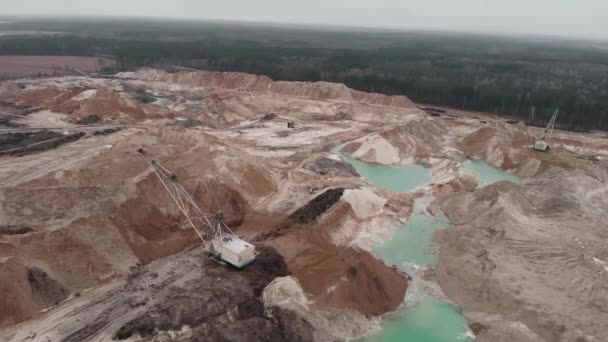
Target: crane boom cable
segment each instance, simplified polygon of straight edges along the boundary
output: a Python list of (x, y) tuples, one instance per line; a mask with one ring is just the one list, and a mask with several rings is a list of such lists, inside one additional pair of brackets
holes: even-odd
[[(177, 205), (180, 210), (184, 215), (203, 243), (207, 243), (206, 241), (188, 214), (186, 208), (182, 207), (177, 199), (175, 194), (171, 191), (167, 185), (165, 180), (160, 174), (157, 169), (158, 163), (153, 160), (149, 159), (145, 153), (142, 154), (154, 172), (165, 188)], [(166, 171), (170, 174), (166, 168), (160, 166), (162, 171)]]
[[(173, 200), (190, 225), (195, 231), (203, 243), (203, 247), (207, 254), (212, 260), (225, 266), (229, 264), (239, 268), (241, 268), (253, 262), (259, 253), (255, 250), (255, 246), (243, 240), (233, 233), (224, 221), (224, 216), (221, 210), (214, 215), (204, 212), (196, 203), (192, 194), (190, 194), (178, 180), (177, 176), (159, 162), (150, 157), (142, 147), (136, 151), (141, 154), (144, 158)], [(211, 190), (205, 187), (204, 195), (214, 195)]]
[[(177, 186), (179, 186), (181, 190), (186, 197), (186, 198), (191, 204), (198, 212), (201, 216), (206, 217), (214, 217), (214, 215), (204, 212), (196, 203), (189, 193), (184, 189), (182, 185), (178, 183)], [(207, 223), (211, 224), (210, 222)]]

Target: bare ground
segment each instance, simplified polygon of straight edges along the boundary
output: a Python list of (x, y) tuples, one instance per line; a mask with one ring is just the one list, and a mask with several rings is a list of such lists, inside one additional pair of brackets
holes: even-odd
[[(242, 74), (179, 73), (178, 77), (146, 69), (114, 79), (66, 77), (0, 83), (0, 100), (9, 105), (33, 108), (33, 112), (8, 121), (21, 125), (5, 129), (34, 130), (51, 125), (60, 130), (77, 130), (89, 133), (85, 138), (21, 157), (0, 155), (0, 321), (2, 338), (16, 341), (30, 335), (94, 341), (139, 335), (150, 341), (171, 334), (186, 341), (202, 335), (209, 340), (341, 340), (367, 332), (380, 315), (392, 312), (403, 303), (409, 278), (373, 257), (368, 251), (382, 243), (411, 214), (412, 194), (392, 194), (368, 183), (327, 151), (349, 141), (343, 152), (372, 163), (405, 165), (416, 161), (432, 169), (433, 182), (419, 189), (418, 194), (435, 194), (439, 199), (430, 210), (443, 209), (456, 226), (439, 234), (440, 261), (433, 273), (447, 296), (461, 306), (479, 340), (598, 341), (606, 339), (605, 322), (605, 230), (606, 187), (605, 140), (602, 136), (558, 132), (550, 153), (530, 151), (536, 129), (490, 119), (479, 121), (479, 114), (429, 115), (405, 99), (359, 94), (334, 84), (288, 84)], [(209, 263), (194, 250), (177, 255), (197, 245), (197, 239), (135, 149), (143, 147), (171, 168), (207, 211), (222, 210), (237, 234), (260, 245), (271, 246), (286, 265), (282, 272), (264, 270), (264, 257), (241, 274)], [(502, 183), (475, 191), (476, 180), (461, 165), (467, 158), (478, 159), (526, 178), (523, 184)], [(260, 293), (267, 284), (275, 295), (295, 286), (299, 301), (269, 305), (260, 302)], [(78, 125), (78, 121), (94, 114), (104, 118), (98, 126)], [(143, 103), (133, 89), (143, 88), (158, 101)], [(271, 286), (272, 279), (290, 273), (298, 286), (285, 278)], [(131, 273), (133, 266), (146, 263), (142, 271)], [(87, 312), (82, 321), (71, 319), (75, 314)], [(264, 333), (255, 337), (246, 333), (257, 329)], [(288, 120), (296, 122), (296, 129), (287, 129)], [(142, 302), (138, 290), (152, 300)], [(183, 314), (174, 316), (173, 305)]]

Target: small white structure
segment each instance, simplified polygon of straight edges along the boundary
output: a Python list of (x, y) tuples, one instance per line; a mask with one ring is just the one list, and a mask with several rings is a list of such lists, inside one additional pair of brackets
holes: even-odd
[(253, 262), (258, 254), (253, 245), (233, 235), (221, 235), (212, 240), (211, 249), (212, 254), (219, 259), (228, 263), (238, 268), (241, 268)]

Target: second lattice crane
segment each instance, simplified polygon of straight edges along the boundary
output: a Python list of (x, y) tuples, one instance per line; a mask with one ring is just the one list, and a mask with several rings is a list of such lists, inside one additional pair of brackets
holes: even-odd
[(223, 264), (229, 264), (238, 268), (241, 268), (253, 262), (258, 254), (255, 249), (254, 245), (237, 237), (228, 227), (224, 222), (224, 217), (221, 211), (215, 214), (211, 214), (204, 211), (198, 206), (194, 199), (177, 179), (177, 176), (159, 162), (150, 157), (145, 150), (140, 148), (136, 151), (144, 157), (166, 190), (175, 202), (181, 212), (185, 217), (189, 224), (195, 231), (202, 242), (205, 249), (213, 260)]

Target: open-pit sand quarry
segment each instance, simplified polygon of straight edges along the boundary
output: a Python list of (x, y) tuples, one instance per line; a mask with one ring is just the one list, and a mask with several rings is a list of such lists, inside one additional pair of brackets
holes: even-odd
[[(142, 69), (108, 78), (66, 77), (9, 81), (0, 83), (0, 341), (343, 341), (348, 339), (374, 341), (608, 341), (608, 140), (605, 134), (555, 132), (548, 153), (530, 149), (541, 130), (483, 114), (449, 110), (441, 114), (420, 109), (406, 97), (362, 93), (339, 84), (283, 82), (248, 74)], [(243, 239), (255, 244), (260, 254), (254, 263), (240, 270), (216, 264), (204, 255), (200, 242), (143, 158), (135, 152), (140, 147), (169, 167), (207, 212), (223, 211), (228, 225)]]

